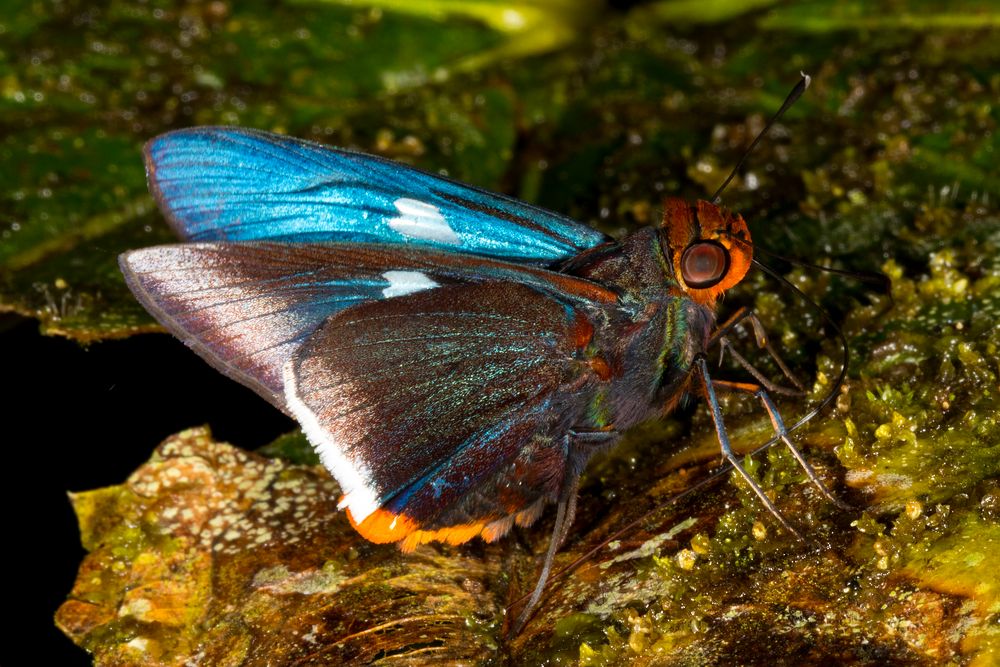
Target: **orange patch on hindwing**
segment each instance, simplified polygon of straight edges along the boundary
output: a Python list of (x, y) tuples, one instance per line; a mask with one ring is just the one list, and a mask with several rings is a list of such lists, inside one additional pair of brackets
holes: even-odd
[(495, 520), (483, 520), (423, 531), (415, 520), (403, 514), (395, 514), (381, 509), (377, 510), (360, 522), (355, 520), (348, 508), (346, 511), (347, 517), (352, 526), (362, 537), (376, 544), (397, 543), (403, 552), (411, 552), (419, 545), (434, 542), (441, 542), (453, 545), (462, 544), (480, 535), (488, 542), (496, 541), (508, 533), (513, 525), (527, 526), (534, 522), (541, 513), (544, 503), (536, 502), (524, 510)]
[(359, 523), (352, 516), (350, 509), (345, 510), (352, 527), (366, 539), (372, 542), (381, 544), (401, 541), (419, 528), (418, 524), (410, 518), (402, 514), (394, 514), (384, 510), (378, 509)]

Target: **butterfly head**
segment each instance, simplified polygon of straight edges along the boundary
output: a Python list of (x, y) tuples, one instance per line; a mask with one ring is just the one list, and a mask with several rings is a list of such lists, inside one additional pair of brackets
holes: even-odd
[(749, 231), (743, 217), (701, 199), (693, 205), (679, 198), (668, 198), (664, 205), (664, 216), (660, 229), (661, 243), (679, 285), (696, 302), (711, 306), (722, 293), (741, 282), (751, 264), (753, 252)]

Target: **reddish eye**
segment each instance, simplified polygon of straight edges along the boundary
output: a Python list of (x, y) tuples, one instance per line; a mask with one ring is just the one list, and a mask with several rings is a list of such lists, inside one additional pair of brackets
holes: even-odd
[(719, 283), (726, 274), (729, 268), (730, 260), (728, 251), (722, 246), (712, 241), (705, 241), (692, 244), (684, 252), (681, 259), (681, 274), (688, 288), (701, 289), (711, 287)]

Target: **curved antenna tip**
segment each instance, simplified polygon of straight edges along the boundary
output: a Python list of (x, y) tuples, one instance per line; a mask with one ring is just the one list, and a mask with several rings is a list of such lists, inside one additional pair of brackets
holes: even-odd
[(743, 153), (727, 177), (717, 189), (709, 200), (714, 204), (718, 204), (721, 198), (721, 194), (733, 179), (748, 156), (770, 129), (783, 115), (791, 105), (795, 103), (808, 87), (812, 78), (800, 71), (802, 78), (787, 96), (780, 108), (770, 119), (752, 141), (750, 145)]

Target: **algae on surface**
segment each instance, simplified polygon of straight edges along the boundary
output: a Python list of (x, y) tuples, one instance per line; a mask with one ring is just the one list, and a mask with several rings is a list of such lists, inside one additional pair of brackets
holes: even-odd
[[(140, 145), (156, 133), (191, 124), (230, 123), (269, 129), (386, 155), (530, 200), (618, 234), (656, 221), (662, 196), (707, 197), (804, 68), (814, 84), (742, 170), (723, 202), (746, 215), (757, 247), (840, 268), (887, 271), (893, 298), (811, 269), (795, 269), (788, 278), (841, 321), (853, 351), (848, 380), (834, 407), (795, 434), (826, 483), (857, 508), (844, 513), (822, 499), (780, 448), (756, 457), (751, 468), (792, 524), (814, 539), (804, 546), (783, 533), (739, 481), (704, 489), (680, 504), (666, 502), (708, 472), (716, 444), (702, 409), (639, 429), (610, 457), (593, 464), (584, 482), (577, 522), (556, 566), (567, 566), (609, 537), (617, 538), (553, 583), (523, 635), (506, 642), (503, 610), (531, 588), (552, 516), (520, 536), (492, 546), (426, 547), (411, 557), (360, 540), (334, 511), (335, 489), (291, 438), (267, 451), (299, 462), (264, 461), (190, 432), (175, 437), (124, 486), (74, 496), (89, 555), (59, 625), (105, 665), (196, 656), (200, 645), (231, 662), (286, 661), (311, 649), (332, 660), (454, 657), (582, 664), (774, 662), (799, 664), (826, 659), (859, 664), (1000, 662), (997, 633), (1000, 496), (997, 419), (1000, 204), (996, 11), (981, 3), (898, 2), (891, 16), (870, 3), (824, 0), (802, 3), (652, 2), (617, 11), (592, 2), (581, 19), (561, 0), (541, 4), (527, 34), (503, 30), (504, 11), (537, 3), (473, 2), (480, 15), (441, 1), (439, 13), (398, 12), (395, 2), (204, 3), (116, 0), (99, 12), (81, 1), (48, 4), (22, 0), (0, 22), (7, 49), (0, 53), (0, 181), (0, 308), (39, 318), (45, 331), (92, 341), (156, 328), (127, 292), (114, 264), (118, 251), (170, 241), (143, 185)], [(751, 276), (724, 305), (754, 304), (783, 354), (820, 400), (839, 371), (839, 343), (816, 311), (761, 276)], [(746, 450), (770, 437), (770, 425), (750, 396), (723, 399), (733, 436)], [(780, 407), (790, 423), (813, 403), (785, 399)], [(281, 479), (315, 490), (297, 501)], [(536, 37), (557, 26), (564, 39), (547, 45)], [(143, 479), (157, 480), (156, 491), (135, 493)], [(227, 541), (229, 520), (247, 529)], [(507, 48), (526, 35), (529, 49)]]

